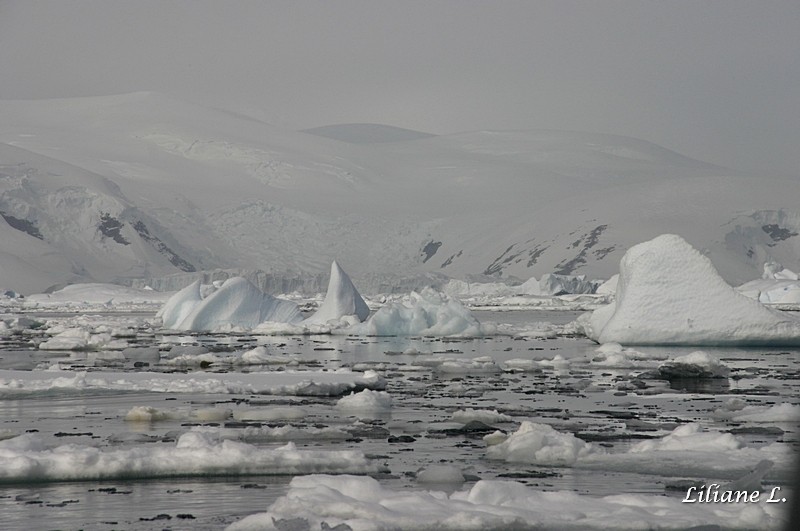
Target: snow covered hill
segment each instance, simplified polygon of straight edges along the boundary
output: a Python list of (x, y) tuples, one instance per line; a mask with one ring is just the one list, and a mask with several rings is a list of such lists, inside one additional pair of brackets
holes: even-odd
[(693, 160), (644, 141), (617, 136), (557, 131), (487, 131), (438, 136), (371, 124), (347, 124), (303, 132), (285, 130), (239, 114), (194, 105), (160, 94), (144, 92), (114, 96), (57, 100), (0, 102), (0, 286), (28, 293), (66, 282), (151, 280), (152, 284), (175, 289), (197, 277), (195, 271), (219, 269), (258, 271), (273, 284), (323, 290), (329, 263), (337, 259), (366, 293), (400, 284), (408, 288), (446, 275), (458, 278), (477, 274), (525, 279), (551, 272), (611, 277), (627, 247), (663, 233), (677, 233), (708, 254), (726, 280), (736, 285), (759, 276), (764, 261), (775, 260), (794, 270), (800, 267), (800, 215), (794, 200), (800, 196), (800, 179), (763, 179)]

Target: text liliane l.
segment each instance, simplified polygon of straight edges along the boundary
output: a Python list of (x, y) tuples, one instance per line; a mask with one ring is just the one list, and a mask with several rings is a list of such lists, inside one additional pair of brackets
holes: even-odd
[[(762, 492), (758, 490), (720, 490), (720, 485), (712, 483), (706, 486), (699, 487), (690, 487), (687, 491), (685, 498), (680, 501), (683, 503), (759, 503), (762, 499)], [(765, 503), (782, 503), (786, 502), (786, 498), (780, 497), (780, 493), (781, 487), (773, 487), (769, 493), (769, 497), (765, 500)]]

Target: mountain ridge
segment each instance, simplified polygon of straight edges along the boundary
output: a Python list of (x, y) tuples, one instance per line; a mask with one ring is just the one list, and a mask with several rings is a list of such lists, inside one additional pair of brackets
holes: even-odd
[[(386, 287), (394, 277), (398, 285), (409, 286), (407, 279), (431, 280), (430, 274), (461, 278), (474, 275), (524, 279), (550, 272), (610, 277), (627, 247), (666, 232), (678, 233), (710, 256), (728, 282), (739, 283), (759, 276), (763, 261), (776, 260), (795, 270), (800, 256), (800, 218), (785, 198), (800, 196), (798, 179), (774, 178), (766, 187), (762, 178), (700, 162), (643, 140), (613, 135), (549, 130), (468, 132), (388, 142), (352, 143), (285, 129), (222, 110), (207, 108), (153, 92), (103, 97), (36, 101), (0, 101), (0, 213), (0, 232), (15, 235), (0, 242), (4, 260), (0, 285), (25, 292), (75, 280), (125, 282), (214, 269), (262, 270), (265, 274), (318, 277), (335, 258), (355, 280), (372, 278), (371, 284)], [(770, 235), (791, 235), (777, 241)]]

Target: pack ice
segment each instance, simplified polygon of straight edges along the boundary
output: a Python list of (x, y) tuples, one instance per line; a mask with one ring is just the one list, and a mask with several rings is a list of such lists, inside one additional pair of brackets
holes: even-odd
[(709, 259), (696, 250), (679, 236), (667, 234), (637, 245), (628, 250), (621, 260), (615, 302), (594, 312), (584, 322), (584, 329), (588, 337), (600, 343), (615, 342), (630, 345), (800, 345), (800, 320), (780, 311), (774, 310), (736, 291), (721, 278)]

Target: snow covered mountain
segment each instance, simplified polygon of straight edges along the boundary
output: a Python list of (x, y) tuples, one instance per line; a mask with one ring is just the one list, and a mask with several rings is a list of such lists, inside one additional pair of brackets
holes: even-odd
[(644, 141), (617, 136), (557, 131), (487, 131), (438, 136), (372, 124), (348, 124), (301, 132), (284, 130), (246, 116), (190, 104), (155, 92), (59, 100), (0, 102), (0, 286), (28, 293), (66, 282), (147, 279), (153, 286), (176, 288), (188, 284), (201, 270), (226, 269), (258, 271), (266, 286), (323, 291), (329, 263), (336, 258), (366, 293), (429, 282), (441, 275), (460, 277), (471, 275), (528, 278), (550, 272), (611, 276), (626, 248), (664, 232), (678, 233), (709, 256), (729, 283), (740, 283), (759, 276), (764, 261), (775, 260), (794, 270), (800, 267), (800, 210), (796, 209), (800, 180), (747, 175), (697, 161)]

